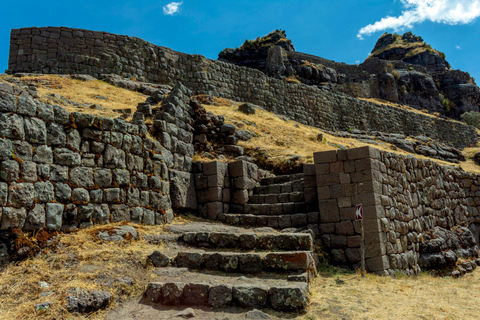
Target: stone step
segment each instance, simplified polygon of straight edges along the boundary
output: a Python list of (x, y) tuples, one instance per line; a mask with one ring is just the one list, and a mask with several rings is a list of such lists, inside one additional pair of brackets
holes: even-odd
[[(186, 268), (190, 270), (199, 270), (220, 271), (228, 273), (257, 274), (264, 272), (271, 272), (283, 274), (293, 273), (297, 275), (305, 272), (310, 273), (314, 272), (315, 268), (313, 253), (309, 251), (302, 251), (280, 252), (258, 253), (223, 252), (207, 251), (200, 251), (180, 251), (174, 258), (168, 258), (169, 261), (167, 265), (163, 264), (163, 266), (168, 266), (180, 268)], [(156, 254), (162, 254), (157, 251)]]
[(275, 194), (295, 192), (304, 192), (304, 178), (292, 181), (288, 181), (283, 183), (278, 183), (274, 184), (264, 185), (257, 186), (254, 190), (254, 194), (265, 194), (263, 195), (271, 194)]
[(275, 176), (277, 177), (262, 178), (260, 182), (262, 186), (264, 186), (276, 184), (280, 184), (288, 182), (292, 182), (298, 180), (303, 179), (304, 175), (303, 173), (299, 173), (297, 174), (285, 175)]
[(256, 308), (268, 308), (284, 312), (305, 312), (309, 298), (309, 291), (308, 284), (303, 282), (290, 282), (283, 280), (241, 277), (237, 279), (232, 277), (222, 277), (218, 275), (194, 274), (187, 271), (177, 277), (171, 277), (173, 271), (169, 271), (168, 276), (159, 276), (158, 281), (149, 283), (144, 294), (144, 300), (150, 303), (166, 305), (202, 306), (216, 308), (223, 308), (231, 306), (251, 309)]
[(262, 215), (240, 214), (224, 214), (219, 216), (220, 221), (229, 225), (238, 226), (269, 227), (277, 229), (296, 228), (308, 228), (318, 233), (318, 228), (319, 212), (312, 212), (307, 214), (303, 213), (302, 214), (280, 215)]
[(188, 245), (196, 247), (217, 248), (252, 250), (299, 251), (309, 251), (313, 250), (313, 242), (312, 235), (308, 233), (266, 233), (258, 234), (251, 232), (239, 234), (224, 232), (186, 232), (180, 236), (180, 240)]
[(301, 202), (305, 202), (305, 193), (300, 191), (285, 193), (275, 194), (255, 194), (249, 197), (249, 203), (256, 204), (273, 204), (278, 203)]
[(308, 205), (304, 202), (289, 202), (285, 203), (263, 204), (254, 204), (248, 203), (243, 206), (243, 212), (231, 212), (234, 213), (239, 213), (257, 215), (272, 215), (293, 214), (304, 213), (311, 210)]

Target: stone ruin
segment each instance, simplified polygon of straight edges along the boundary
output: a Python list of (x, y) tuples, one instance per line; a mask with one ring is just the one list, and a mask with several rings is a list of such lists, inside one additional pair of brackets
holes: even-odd
[[(428, 144), (438, 154), (454, 162), (463, 161), (458, 150), (477, 141), (475, 129), (462, 123), (371, 103), (303, 84), (291, 84), (268, 76), (257, 70), (176, 52), (133, 38), (86, 30), (48, 27), (12, 30), (9, 72), (68, 74), (77, 78), (82, 74), (103, 79), (115, 85), (148, 94), (150, 98), (137, 106), (132, 122), (68, 111), (39, 101), (33, 88), (14, 81), (0, 83), (0, 209), (2, 236), (1, 255), (3, 263), (17, 254), (8, 239), (10, 230), (36, 231), (41, 229), (65, 231), (113, 222), (127, 221), (147, 225), (171, 223), (175, 213), (187, 212), (231, 226), (222, 231), (176, 230), (176, 241), (186, 248), (172, 257), (156, 251), (149, 258), (159, 268), (159, 281), (149, 285), (145, 293), (146, 301), (168, 305), (204, 305), (216, 308), (233, 305), (250, 308), (267, 307), (286, 312), (304, 311), (308, 302), (308, 283), (316, 274), (317, 256), (314, 251), (314, 241), (320, 241), (332, 264), (352, 269), (360, 267), (360, 224), (355, 219), (355, 205), (364, 204), (366, 270), (382, 275), (417, 274), (426, 268), (447, 275), (459, 276), (480, 264), (478, 257), (480, 228), (480, 178), (455, 167), (440, 166), (435, 162), (378, 150), (370, 147), (314, 153), (314, 164), (305, 164), (301, 173), (273, 176), (244, 156), (236, 141), (247, 134), (226, 123), (222, 116), (207, 113), (195, 96), (204, 95), (249, 102), (292, 119), (327, 130), (363, 134), (375, 131), (387, 139), (405, 140), (406, 136), (428, 136), (437, 144)], [(243, 280), (239, 282), (218, 284), (221, 275), (199, 282), (194, 279), (196, 269), (259, 275), (270, 273), (283, 275), (275, 281), (260, 277), (261, 281)], [(237, 158), (232, 162), (193, 162), (195, 151), (207, 151)], [(177, 272), (185, 282), (168, 281), (170, 272)], [(143, 82), (136, 82), (121, 77), (135, 77)], [(77, 304), (72, 310), (84, 310)], [(149, 132), (155, 139), (146, 138)]]

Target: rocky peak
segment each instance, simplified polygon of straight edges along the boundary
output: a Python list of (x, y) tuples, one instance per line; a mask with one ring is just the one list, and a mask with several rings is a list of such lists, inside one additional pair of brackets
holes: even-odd
[(430, 72), (435, 72), (444, 71), (450, 69), (450, 64), (446, 61), (444, 53), (434, 49), (430, 45), (426, 44), (422, 38), (411, 33), (410, 31), (401, 36), (398, 34), (385, 33), (379, 38), (370, 56), (371, 57), (377, 57), (382, 60), (401, 60), (407, 63), (424, 66)]
[(268, 53), (270, 49), (279, 46), (286, 52), (295, 51), (294, 47), (290, 39), (286, 38), (286, 32), (282, 30), (276, 30), (266, 35), (253, 40), (246, 40), (239, 48), (233, 49), (229, 48), (225, 49), (220, 52), (218, 60), (233, 63), (239, 65), (258, 69), (265, 72), (267, 67), (267, 63)]

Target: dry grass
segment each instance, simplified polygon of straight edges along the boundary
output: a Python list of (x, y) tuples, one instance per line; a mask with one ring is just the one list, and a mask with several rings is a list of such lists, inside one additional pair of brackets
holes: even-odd
[[(80, 319), (85, 317), (76, 317), (66, 311), (65, 299), (70, 293), (70, 289), (79, 287), (88, 290), (100, 290), (109, 291), (114, 296), (115, 300), (113, 307), (123, 300), (142, 295), (145, 286), (152, 276), (151, 272), (146, 272), (146, 256), (162, 246), (150, 244), (146, 240), (115, 242), (101, 242), (96, 237), (97, 231), (106, 228), (106, 226), (96, 226), (92, 228), (73, 233), (58, 235), (60, 245), (53, 249), (46, 249), (35, 257), (15, 264), (10, 264), (0, 275), (0, 319)], [(135, 226), (140, 235), (164, 233), (163, 226)], [(53, 306), (45, 314), (35, 313), (35, 304), (47, 302), (53, 302)], [(135, 280), (135, 284), (131, 287), (116, 281), (119, 277), (129, 276)], [(45, 297), (39, 296), (42, 291), (53, 291), (52, 295)], [(50, 288), (41, 288), (39, 284), (42, 280), (50, 284)], [(102, 311), (91, 318), (100, 319), (106, 314)], [(104, 282), (109, 279), (115, 280), (114, 284), (109, 287)], [(177, 223), (184, 223), (184, 219), (177, 219)]]
[(477, 289), (480, 283), (480, 271), (476, 270), (460, 279), (434, 277), (424, 273), (417, 277), (401, 277), (394, 279), (387, 277), (380, 277), (372, 275), (363, 278), (358, 274), (347, 274), (315, 278), (311, 286), (311, 303), (308, 314), (301, 318), (306, 320), (321, 319), (417, 319), (478, 319), (478, 303), (480, 299), (480, 294)]
[[(215, 106), (205, 105), (206, 110), (217, 114), (221, 114), (225, 116), (226, 122), (235, 124), (240, 129), (249, 130), (254, 132), (259, 136), (246, 142), (240, 141), (239, 144), (247, 149), (252, 149), (259, 148), (265, 151), (273, 161), (283, 161), (294, 156), (301, 156), (303, 162), (308, 163), (313, 163), (313, 152), (333, 150), (338, 148), (329, 144), (340, 145), (349, 148), (355, 148), (369, 145), (378, 149), (405, 155), (410, 155), (412, 154), (402, 150), (392, 150), (392, 145), (387, 143), (382, 142), (378, 145), (371, 144), (351, 138), (341, 138), (324, 133), (319, 128), (303, 125), (293, 121), (286, 121), (272, 113), (258, 109), (255, 115), (247, 115), (239, 111), (236, 105), (231, 104), (227, 106)], [(458, 165), (448, 162), (430, 158), (419, 155), (414, 155), (418, 158), (429, 159), (445, 166), (453, 166), (460, 167), (467, 171), (471, 172), (480, 173), (480, 167), (473, 162), (472, 158), (474, 153), (480, 151), (480, 148), (465, 149), (464, 153), (469, 160)], [(323, 133), (324, 140), (319, 142), (317, 139), (318, 133)]]
[[(87, 82), (53, 75), (41, 75), (35, 76), (22, 77), (21, 81), (30, 82), (37, 84), (38, 91), (40, 100), (49, 104), (58, 104), (70, 112), (80, 112), (93, 114), (97, 116), (112, 118), (117, 118), (120, 114), (112, 110), (117, 109), (124, 109), (131, 108), (134, 113), (137, 104), (146, 100), (147, 96), (140, 93), (116, 87), (100, 80), (88, 81)], [(68, 103), (64, 103), (60, 100), (52, 96), (52, 94), (57, 94), (69, 100), (81, 103), (96, 104), (101, 106), (105, 110), (97, 110), (80, 107), (76, 107)], [(107, 99), (100, 99), (95, 96), (101, 96)]]

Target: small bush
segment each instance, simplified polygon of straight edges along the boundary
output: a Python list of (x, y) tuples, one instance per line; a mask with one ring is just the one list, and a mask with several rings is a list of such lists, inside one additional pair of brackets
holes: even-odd
[(466, 112), (461, 115), (462, 120), (468, 124), (477, 128), (480, 129), (480, 112), (472, 111), (468, 112)]

